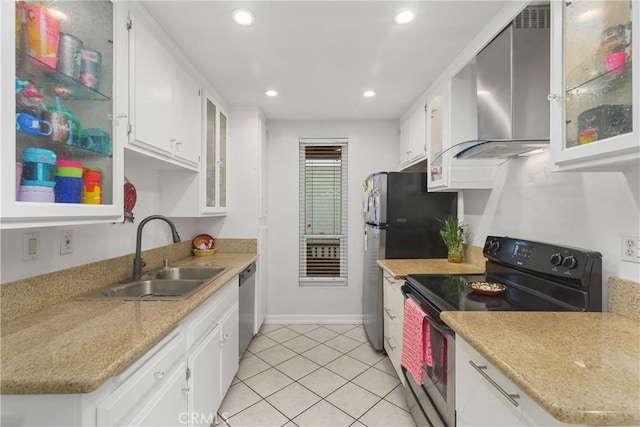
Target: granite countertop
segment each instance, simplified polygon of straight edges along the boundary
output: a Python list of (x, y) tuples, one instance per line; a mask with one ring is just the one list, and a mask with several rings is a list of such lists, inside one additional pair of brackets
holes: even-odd
[(466, 262), (458, 263), (450, 263), (445, 259), (386, 259), (377, 261), (378, 265), (397, 280), (402, 279), (409, 274), (482, 274), (486, 271), (484, 265), (479, 265)]
[(227, 253), (218, 253), (213, 257), (190, 257), (174, 262), (171, 266), (225, 266), (231, 269), (190, 297), (182, 301), (68, 300), (3, 323), (1, 333), (2, 365), (1, 394), (42, 394), (87, 393), (93, 391), (110, 378), (125, 368), (175, 328), (183, 318), (257, 258), (257, 254)]
[(442, 312), (441, 318), (510, 379), (558, 420), (569, 423), (596, 425), (640, 425), (640, 323), (613, 313), (605, 312), (576, 313), (572, 312), (499, 312)]

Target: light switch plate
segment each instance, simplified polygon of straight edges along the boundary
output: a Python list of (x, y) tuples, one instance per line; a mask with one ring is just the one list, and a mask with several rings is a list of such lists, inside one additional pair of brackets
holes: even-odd
[(39, 233), (24, 233), (23, 238), (23, 260), (25, 261), (38, 259), (39, 245)]

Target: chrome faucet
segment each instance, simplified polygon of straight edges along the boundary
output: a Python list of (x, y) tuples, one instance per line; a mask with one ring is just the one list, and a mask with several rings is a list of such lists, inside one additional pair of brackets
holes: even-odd
[(168, 223), (171, 229), (173, 242), (176, 243), (180, 242), (181, 240), (176, 229), (174, 224), (171, 220), (164, 216), (160, 215), (152, 215), (143, 219), (140, 223), (137, 229), (136, 247), (136, 251), (135, 256), (133, 263), (133, 280), (138, 280), (142, 275), (142, 268), (145, 264), (141, 257), (141, 250), (142, 230), (145, 224), (152, 220), (157, 219), (163, 220)]

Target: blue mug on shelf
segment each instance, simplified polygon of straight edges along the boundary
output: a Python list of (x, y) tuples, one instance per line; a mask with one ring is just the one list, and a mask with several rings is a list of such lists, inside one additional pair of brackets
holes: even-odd
[(16, 116), (16, 129), (21, 132), (34, 135), (41, 136), (47, 136), (51, 135), (53, 131), (53, 127), (49, 121), (43, 120), (37, 117), (27, 113), (17, 113)]

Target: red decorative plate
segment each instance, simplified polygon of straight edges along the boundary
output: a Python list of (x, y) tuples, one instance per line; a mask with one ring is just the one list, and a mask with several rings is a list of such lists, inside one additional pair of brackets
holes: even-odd
[(498, 295), (502, 293), (506, 290), (506, 286), (497, 283), (491, 282), (467, 282), (466, 286), (474, 292), (481, 294), (490, 296), (494, 295)]

